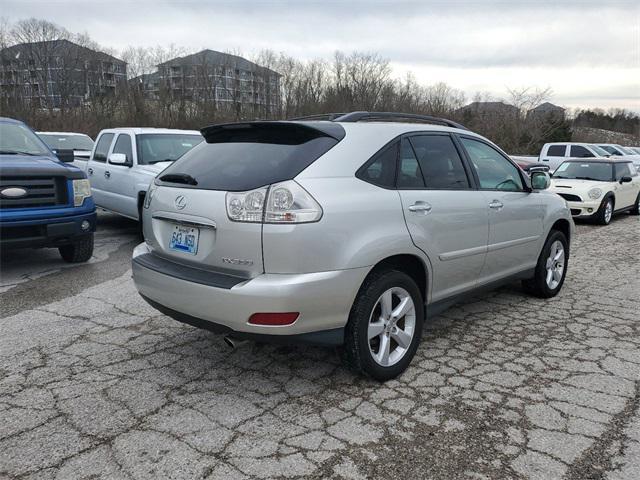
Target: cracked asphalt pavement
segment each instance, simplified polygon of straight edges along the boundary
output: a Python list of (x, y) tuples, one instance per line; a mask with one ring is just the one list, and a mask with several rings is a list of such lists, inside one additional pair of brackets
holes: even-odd
[(413, 364), (399, 379), (382, 384), (355, 376), (342, 368), (334, 350), (247, 343), (231, 351), (217, 335), (180, 324), (158, 313), (140, 299), (131, 281), (130, 254), (138, 240), (135, 223), (101, 212), (94, 259), (86, 265), (65, 266), (54, 250), (3, 252), (0, 291), (0, 478), (57, 479), (197, 478), (218, 479), (267, 478), (407, 478), (640, 479), (640, 223), (637, 217), (620, 216), (609, 226), (579, 225), (573, 242), (568, 277), (560, 296), (546, 301), (524, 295), (517, 284), (467, 300), (429, 321)]

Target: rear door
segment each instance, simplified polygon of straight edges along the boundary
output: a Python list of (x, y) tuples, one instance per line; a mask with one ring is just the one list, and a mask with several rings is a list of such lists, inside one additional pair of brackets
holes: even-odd
[(433, 267), (432, 301), (443, 299), (473, 288), (477, 281), (485, 260), (488, 237), (488, 210), (485, 205), (483, 193), (474, 188), (472, 179), (451, 136), (447, 134), (434, 133), (417, 135), (402, 139), (400, 147), (400, 156), (397, 177), (397, 186), (402, 202), (406, 223), (414, 243), (429, 256)]
[(519, 272), (535, 264), (537, 260), (538, 248), (543, 231), (543, 211), (542, 204), (537, 194), (526, 191), (523, 177), (520, 170), (505, 156), (491, 145), (478, 138), (461, 136), (460, 140), (473, 167), (475, 176), (484, 197), (484, 208), (489, 214), (489, 237), (486, 260), (480, 278), (481, 283), (487, 283)]
[(105, 207), (106, 198), (105, 193), (107, 187), (105, 174), (107, 157), (111, 149), (112, 142), (114, 138), (114, 133), (107, 132), (101, 134), (98, 139), (87, 166), (87, 175), (91, 185), (94, 201), (98, 206)]

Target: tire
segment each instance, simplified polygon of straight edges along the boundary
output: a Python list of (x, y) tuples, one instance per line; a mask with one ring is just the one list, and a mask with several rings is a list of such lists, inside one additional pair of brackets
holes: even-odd
[[(405, 273), (395, 270), (383, 270), (371, 274), (362, 285), (352, 307), (345, 331), (345, 342), (340, 351), (343, 363), (354, 372), (364, 374), (379, 381), (391, 380), (401, 374), (409, 365), (419, 345), (424, 321), (424, 303), (422, 295), (415, 281)], [(396, 317), (386, 315), (386, 320), (382, 320), (385, 310), (383, 304), (392, 306), (385, 311), (399, 313), (398, 308), (402, 301), (407, 308), (403, 315)], [(385, 365), (384, 345), (389, 345), (388, 352)], [(369, 339), (369, 331), (381, 331)], [(402, 346), (396, 339), (406, 343)], [(377, 361), (373, 354), (379, 356)], [(408, 297), (412, 302), (405, 301)]]
[(79, 263), (88, 261), (92, 257), (94, 248), (94, 235), (90, 234), (85, 236), (71, 244), (59, 247), (60, 256), (67, 262), (72, 263)]
[[(603, 225), (608, 225), (613, 217), (613, 211), (615, 204), (615, 199), (611, 196), (606, 196), (603, 200), (598, 210), (594, 216), (596, 223)], [(611, 210), (609, 214), (607, 210), (607, 205), (610, 205)]]
[(630, 214), (633, 215), (640, 215), (640, 192), (639, 192), (637, 197), (635, 203), (630, 211)]
[[(552, 230), (547, 239), (539, 257), (535, 270), (535, 274), (533, 278), (523, 281), (523, 287), (525, 291), (535, 296), (542, 298), (551, 298), (558, 294), (563, 285), (568, 267), (569, 255), (569, 245), (566, 237), (563, 232), (556, 230)], [(557, 272), (557, 265), (562, 264), (561, 272), (557, 275), (548, 272), (550, 268)], [(561, 246), (563, 254), (559, 258), (557, 249), (558, 241)], [(552, 247), (556, 253), (553, 255), (554, 260), (551, 259)], [(551, 275), (551, 283), (549, 280), (549, 275)]]

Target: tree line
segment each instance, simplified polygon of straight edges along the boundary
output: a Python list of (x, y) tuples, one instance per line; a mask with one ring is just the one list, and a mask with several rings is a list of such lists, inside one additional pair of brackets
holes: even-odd
[[(462, 107), (471, 102), (496, 101), (487, 93), (479, 92), (469, 99), (462, 91), (441, 82), (423, 86), (409, 73), (402, 79), (394, 76), (389, 60), (373, 52), (336, 52), (331, 59), (300, 60), (286, 54), (265, 50), (246, 58), (280, 74), (278, 108), (232, 102), (223, 106), (205, 95), (188, 98), (178, 95), (165, 85), (161, 85), (153, 99), (146, 94), (141, 75), (154, 72), (158, 64), (192, 52), (176, 45), (152, 47), (131, 46), (118, 53), (99, 46), (86, 34), (74, 34), (46, 20), (28, 19), (14, 23), (0, 22), (0, 48), (16, 44), (66, 39), (91, 49), (111, 54), (127, 62), (128, 81), (120, 83), (113, 94), (96, 95), (79, 105), (39, 106), (2, 95), (2, 115), (21, 119), (40, 130), (80, 131), (95, 136), (100, 129), (121, 126), (148, 126), (197, 129), (212, 123), (259, 119), (283, 119), (332, 112), (345, 112), (359, 110), (401, 112), (434, 115), (458, 121), (475, 131), (486, 136), (510, 153), (537, 153), (544, 142), (570, 140), (572, 125), (618, 130), (636, 135), (640, 135), (640, 119), (637, 114), (626, 111), (579, 110), (573, 115), (529, 115), (530, 110), (551, 98), (552, 90), (529, 88), (510, 89), (502, 102), (516, 108), (489, 115)], [(195, 79), (205, 91), (210, 78), (205, 75)]]

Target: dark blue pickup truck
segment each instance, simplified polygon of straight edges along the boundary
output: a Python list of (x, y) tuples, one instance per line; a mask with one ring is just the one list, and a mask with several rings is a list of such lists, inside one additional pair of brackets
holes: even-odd
[(91, 188), (84, 172), (71, 164), (73, 157), (73, 151), (58, 151), (55, 155), (32, 130), (20, 121), (0, 117), (0, 250), (29, 247), (57, 247), (63, 259), (68, 262), (84, 262), (90, 259), (93, 253), (96, 210), (91, 194)]

